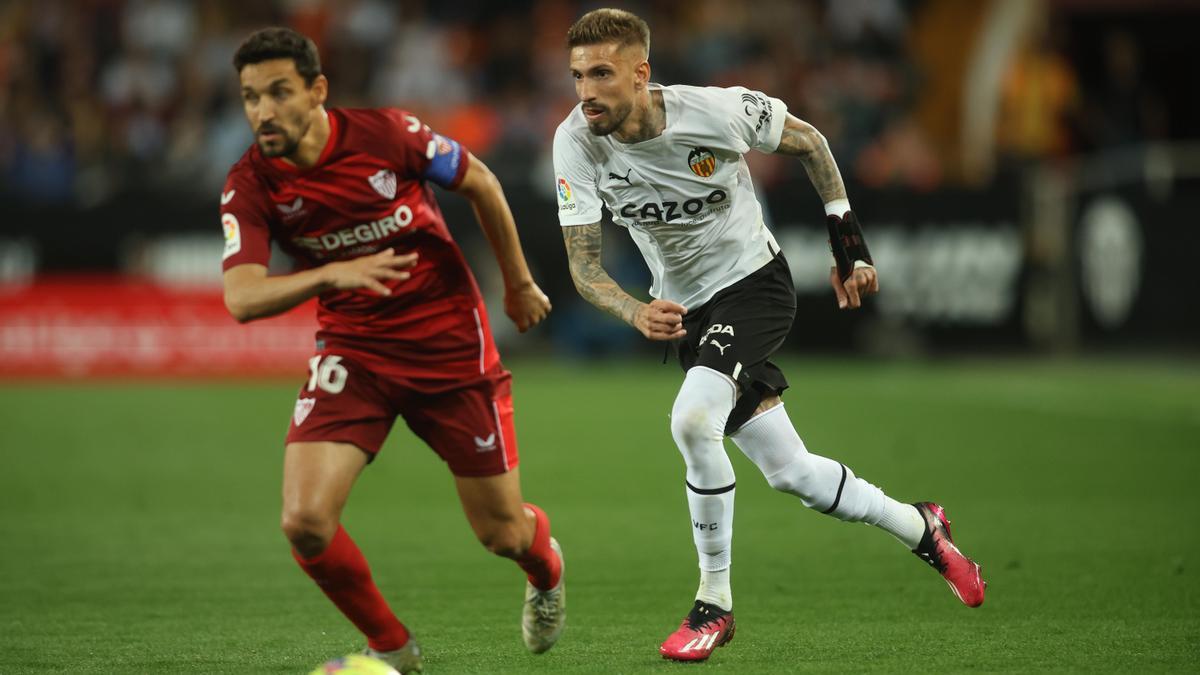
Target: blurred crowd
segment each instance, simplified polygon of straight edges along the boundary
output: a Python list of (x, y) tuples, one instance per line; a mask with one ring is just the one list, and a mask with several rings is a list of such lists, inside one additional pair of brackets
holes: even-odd
[[(241, 109), (231, 58), (240, 41), (257, 27), (291, 25), (316, 40), (331, 85), (333, 106), (397, 105), (413, 110), (438, 131), (461, 140), (507, 180), (537, 180), (554, 129), (575, 103), (563, 42), (567, 26), (596, 3), (532, 0), (509, 2), (406, 0), (277, 0), (270, 2), (163, 0), (15, 0), (0, 4), (0, 176), (6, 190), (42, 202), (70, 200), (86, 206), (130, 188), (172, 191), (209, 200), (251, 140)], [(962, 61), (942, 23), (978, 19), (981, 11), (956, 0), (761, 0), (754, 2), (696, 0), (620, 3), (642, 15), (651, 26), (653, 80), (663, 83), (744, 85), (771, 93), (826, 134), (844, 171), (863, 184), (928, 189), (959, 180), (945, 127), (953, 123), (955, 90), (931, 85)], [(1021, 158), (1052, 157), (1098, 144), (1132, 141), (1164, 132), (1164, 112), (1138, 80), (1137, 44), (1116, 35), (1110, 51), (1114, 75), (1101, 90), (1084, 91), (1070, 61), (1059, 52), (1050, 31), (1027, 43), (1005, 74), (996, 139), (999, 154)], [(798, 167), (768, 158), (757, 158), (756, 177), (766, 181)], [(1102, 111), (1098, 119), (1083, 119), (1085, 109)]]

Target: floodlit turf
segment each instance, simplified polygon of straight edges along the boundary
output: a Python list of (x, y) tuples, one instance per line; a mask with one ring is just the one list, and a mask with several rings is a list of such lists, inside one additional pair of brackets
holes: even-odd
[[(539, 657), (524, 652), (518, 626), (524, 579), (511, 563), (488, 556), (470, 534), (441, 463), (401, 428), (362, 479), (347, 511), (346, 525), (367, 554), (384, 593), (424, 645), (429, 673), (661, 673), (716, 669), (727, 672), (1195, 671), (1200, 665), (1200, 373), (1196, 364), (1005, 361), (926, 365), (790, 361), (789, 411), (812, 451), (835, 457), (900, 499), (937, 499), (947, 507), (959, 545), (982, 562), (990, 587), (982, 609), (961, 607), (937, 575), (882, 532), (808, 512), (795, 499), (774, 492), (730, 443), (739, 480), (733, 575), (738, 629), (736, 639), (703, 666), (662, 662), (656, 647), (689, 608), (697, 575), (684, 494), (682, 463), (670, 439), (667, 414), (680, 375), (668, 366), (513, 363), (525, 495), (548, 509), (565, 550), (569, 589), (568, 629), (558, 647)], [(362, 646), (360, 638), (294, 565), (277, 527), (281, 445), (297, 383), (0, 384), (0, 673), (297, 673)]]

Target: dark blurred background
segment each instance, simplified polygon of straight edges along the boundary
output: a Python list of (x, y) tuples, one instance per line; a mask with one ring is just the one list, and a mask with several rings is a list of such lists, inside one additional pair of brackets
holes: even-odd
[[(1200, 3), (1162, 0), (762, 0), (622, 3), (651, 24), (653, 80), (665, 84), (745, 85), (778, 97), (828, 137), (880, 267), (883, 292), (861, 313), (837, 313), (826, 279), (828, 260), (820, 201), (795, 160), (751, 153), (754, 180), (794, 272), (800, 310), (790, 343), (794, 349), (909, 356), (967, 353), (1196, 353), (1200, 320), (1190, 265), (1199, 247), (1200, 114), (1191, 54)], [(201, 345), (253, 365), (296, 372), (308, 350), (310, 312), (242, 328), (222, 315), (219, 289), (222, 240), (216, 205), (226, 171), (251, 143), (230, 58), (240, 41), (259, 26), (288, 24), (315, 39), (336, 106), (400, 106), (467, 146), (501, 176), (536, 275), (556, 306), (547, 326), (519, 340), (506, 321), (494, 320), (505, 351), (594, 356), (653, 350), (634, 333), (580, 301), (568, 277), (554, 205), (550, 144), (554, 130), (575, 103), (563, 39), (570, 22), (599, 3), (292, 0), (261, 2), (161, 0), (13, 0), (0, 4), (0, 357), (0, 374), (245, 371), (187, 357)], [(465, 201), (440, 195), (452, 229), (472, 260), (495, 316), (499, 314), (497, 273)], [(631, 291), (644, 297), (649, 275), (624, 231), (608, 229), (605, 264)]]

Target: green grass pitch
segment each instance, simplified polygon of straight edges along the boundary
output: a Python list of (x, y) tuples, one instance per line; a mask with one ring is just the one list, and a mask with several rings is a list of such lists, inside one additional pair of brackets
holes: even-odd
[[(656, 647), (689, 608), (697, 577), (683, 486), (683, 466), (669, 435), (667, 414), (681, 375), (670, 366), (513, 361), (525, 497), (547, 508), (565, 550), (569, 589), (568, 628), (557, 648), (542, 656), (526, 654), (518, 630), (523, 578), (511, 563), (491, 557), (475, 542), (460, 511), (446, 469), (401, 426), (360, 482), (345, 514), (347, 527), (367, 554), (383, 592), (426, 649), (429, 673), (665, 673), (713, 669), (725, 672), (1197, 671), (1200, 659), (1200, 370), (1196, 363), (973, 361), (925, 365), (787, 360), (789, 413), (812, 451), (837, 458), (900, 500), (936, 499), (946, 506), (960, 547), (982, 562), (990, 587), (982, 609), (963, 608), (937, 576), (883, 532), (808, 512), (793, 498), (772, 491), (750, 463), (729, 443), (739, 480), (733, 574), (738, 630), (735, 640), (698, 667), (661, 661)], [(299, 377), (295, 382), (0, 384), (0, 673), (297, 673), (362, 646), (359, 637), (292, 562), (277, 525), (281, 444)]]

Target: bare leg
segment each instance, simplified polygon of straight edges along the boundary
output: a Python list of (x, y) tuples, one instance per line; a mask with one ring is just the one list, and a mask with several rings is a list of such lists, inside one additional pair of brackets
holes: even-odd
[(360, 550), (340, 524), (340, 517), (352, 487), (367, 461), (367, 454), (354, 445), (330, 442), (288, 444), (285, 452), (283, 490), (282, 528), (292, 545), (295, 560), (346, 617), (366, 636), (369, 648), (381, 652), (391, 652), (405, 647), (409, 640), (408, 632), (389, 607), (373, 581), (368, 565)]
[(341, 514), (354, 483), (367, 462), (367, 455), (354, 445), (343, 443), (320, 442), (316, 443), (290, 443), (285, 450), (283, 492), (282, 529), (295, 549), (304, 557), (315, 556), (326, 548), (337, 530)]
[(467, 519), (480, 542), (491, 552), (497, 555), (513, 559), (519, 558), (528, 551), (533, 543), (537, 522), (534, 512), (526, 508), (522, 498), (518, 467), (506, 473), (485, 477), (455, 477), (456, 487)]
[(480, 542), (494, 554), (514, 560), (528, 576), (522, 616), (522, 634), (526, 647), (534, 653), (541, 653), (551, 648), (561, 635), (565, 620), (565, 588), (562, 582), (562, 558), (556, 542), (550, 537), (550, 520), (541, 509), (522, 500), (518, 469), (514, 469), (504, 474), (487, 477), (456, 477), (456, 484), (465, 513)]

